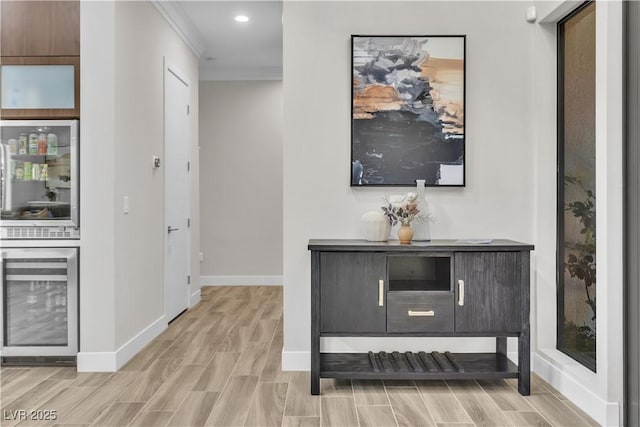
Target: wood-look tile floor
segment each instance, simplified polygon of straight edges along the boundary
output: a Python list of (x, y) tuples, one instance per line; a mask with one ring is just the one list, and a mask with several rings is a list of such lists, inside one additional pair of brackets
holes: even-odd
[[(338, 381), (322, 379), (320, 396), (310, 396), (309, 372), (281, 372), (282, 328), (282, 287), (216, 287), (202, 289), (202, 302), (184, 314), (117, 373), (77, 373), (74, 368), (38, 367), (4, 367), (0, 370), (1, 426), (55, 425), (60, 426), (406, 426), (596, 426), (595, 422), (547, 384), (533, 375), (531, 396), (524, 398), (517, 393), (515, 381)], [(56, 419), (47, 421), (15, 420), (17, 410), (36, 411), (56, 411)]]

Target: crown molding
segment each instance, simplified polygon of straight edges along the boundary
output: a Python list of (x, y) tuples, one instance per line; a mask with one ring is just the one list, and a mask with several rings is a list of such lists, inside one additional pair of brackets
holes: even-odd
[(202, 37), (177, 1), (172, 1), (150, 0), (153, 5), (187, 45), (194, 53), (199, 60), (205, 49), (205, 44)]

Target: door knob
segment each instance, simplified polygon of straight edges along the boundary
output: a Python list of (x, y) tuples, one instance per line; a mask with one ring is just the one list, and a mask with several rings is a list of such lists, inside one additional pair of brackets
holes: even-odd
[(167, 232), (170, 233), (173, 231), (177, 231), (180, 229), (178, 228), (173, 228), (170, 226), (167, 227)]

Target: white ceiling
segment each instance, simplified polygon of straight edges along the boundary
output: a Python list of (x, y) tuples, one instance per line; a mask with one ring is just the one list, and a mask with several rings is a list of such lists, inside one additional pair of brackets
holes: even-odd
[[(278, 80), (282, 78), (282, 2), (269, 0), (255, 1), (239, 1), (233, 0), (223, 1), (213, 0), (211, 1), (158, 1), (154, 2), (161, 12), (170, 17), (174, 26), (189, 45), (200, 56), (200, 80)], [(245, 15), (249, 17), (249, 23), (240, 23), (235, 21), (234, 16)]]

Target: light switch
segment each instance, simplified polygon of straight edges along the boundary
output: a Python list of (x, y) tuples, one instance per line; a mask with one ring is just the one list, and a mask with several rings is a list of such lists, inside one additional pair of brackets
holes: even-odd
[(128, 196), (124, 196), (123, 199), (123, 212), (124, 214), (128, 214), (129, 212), (129, 198)]

